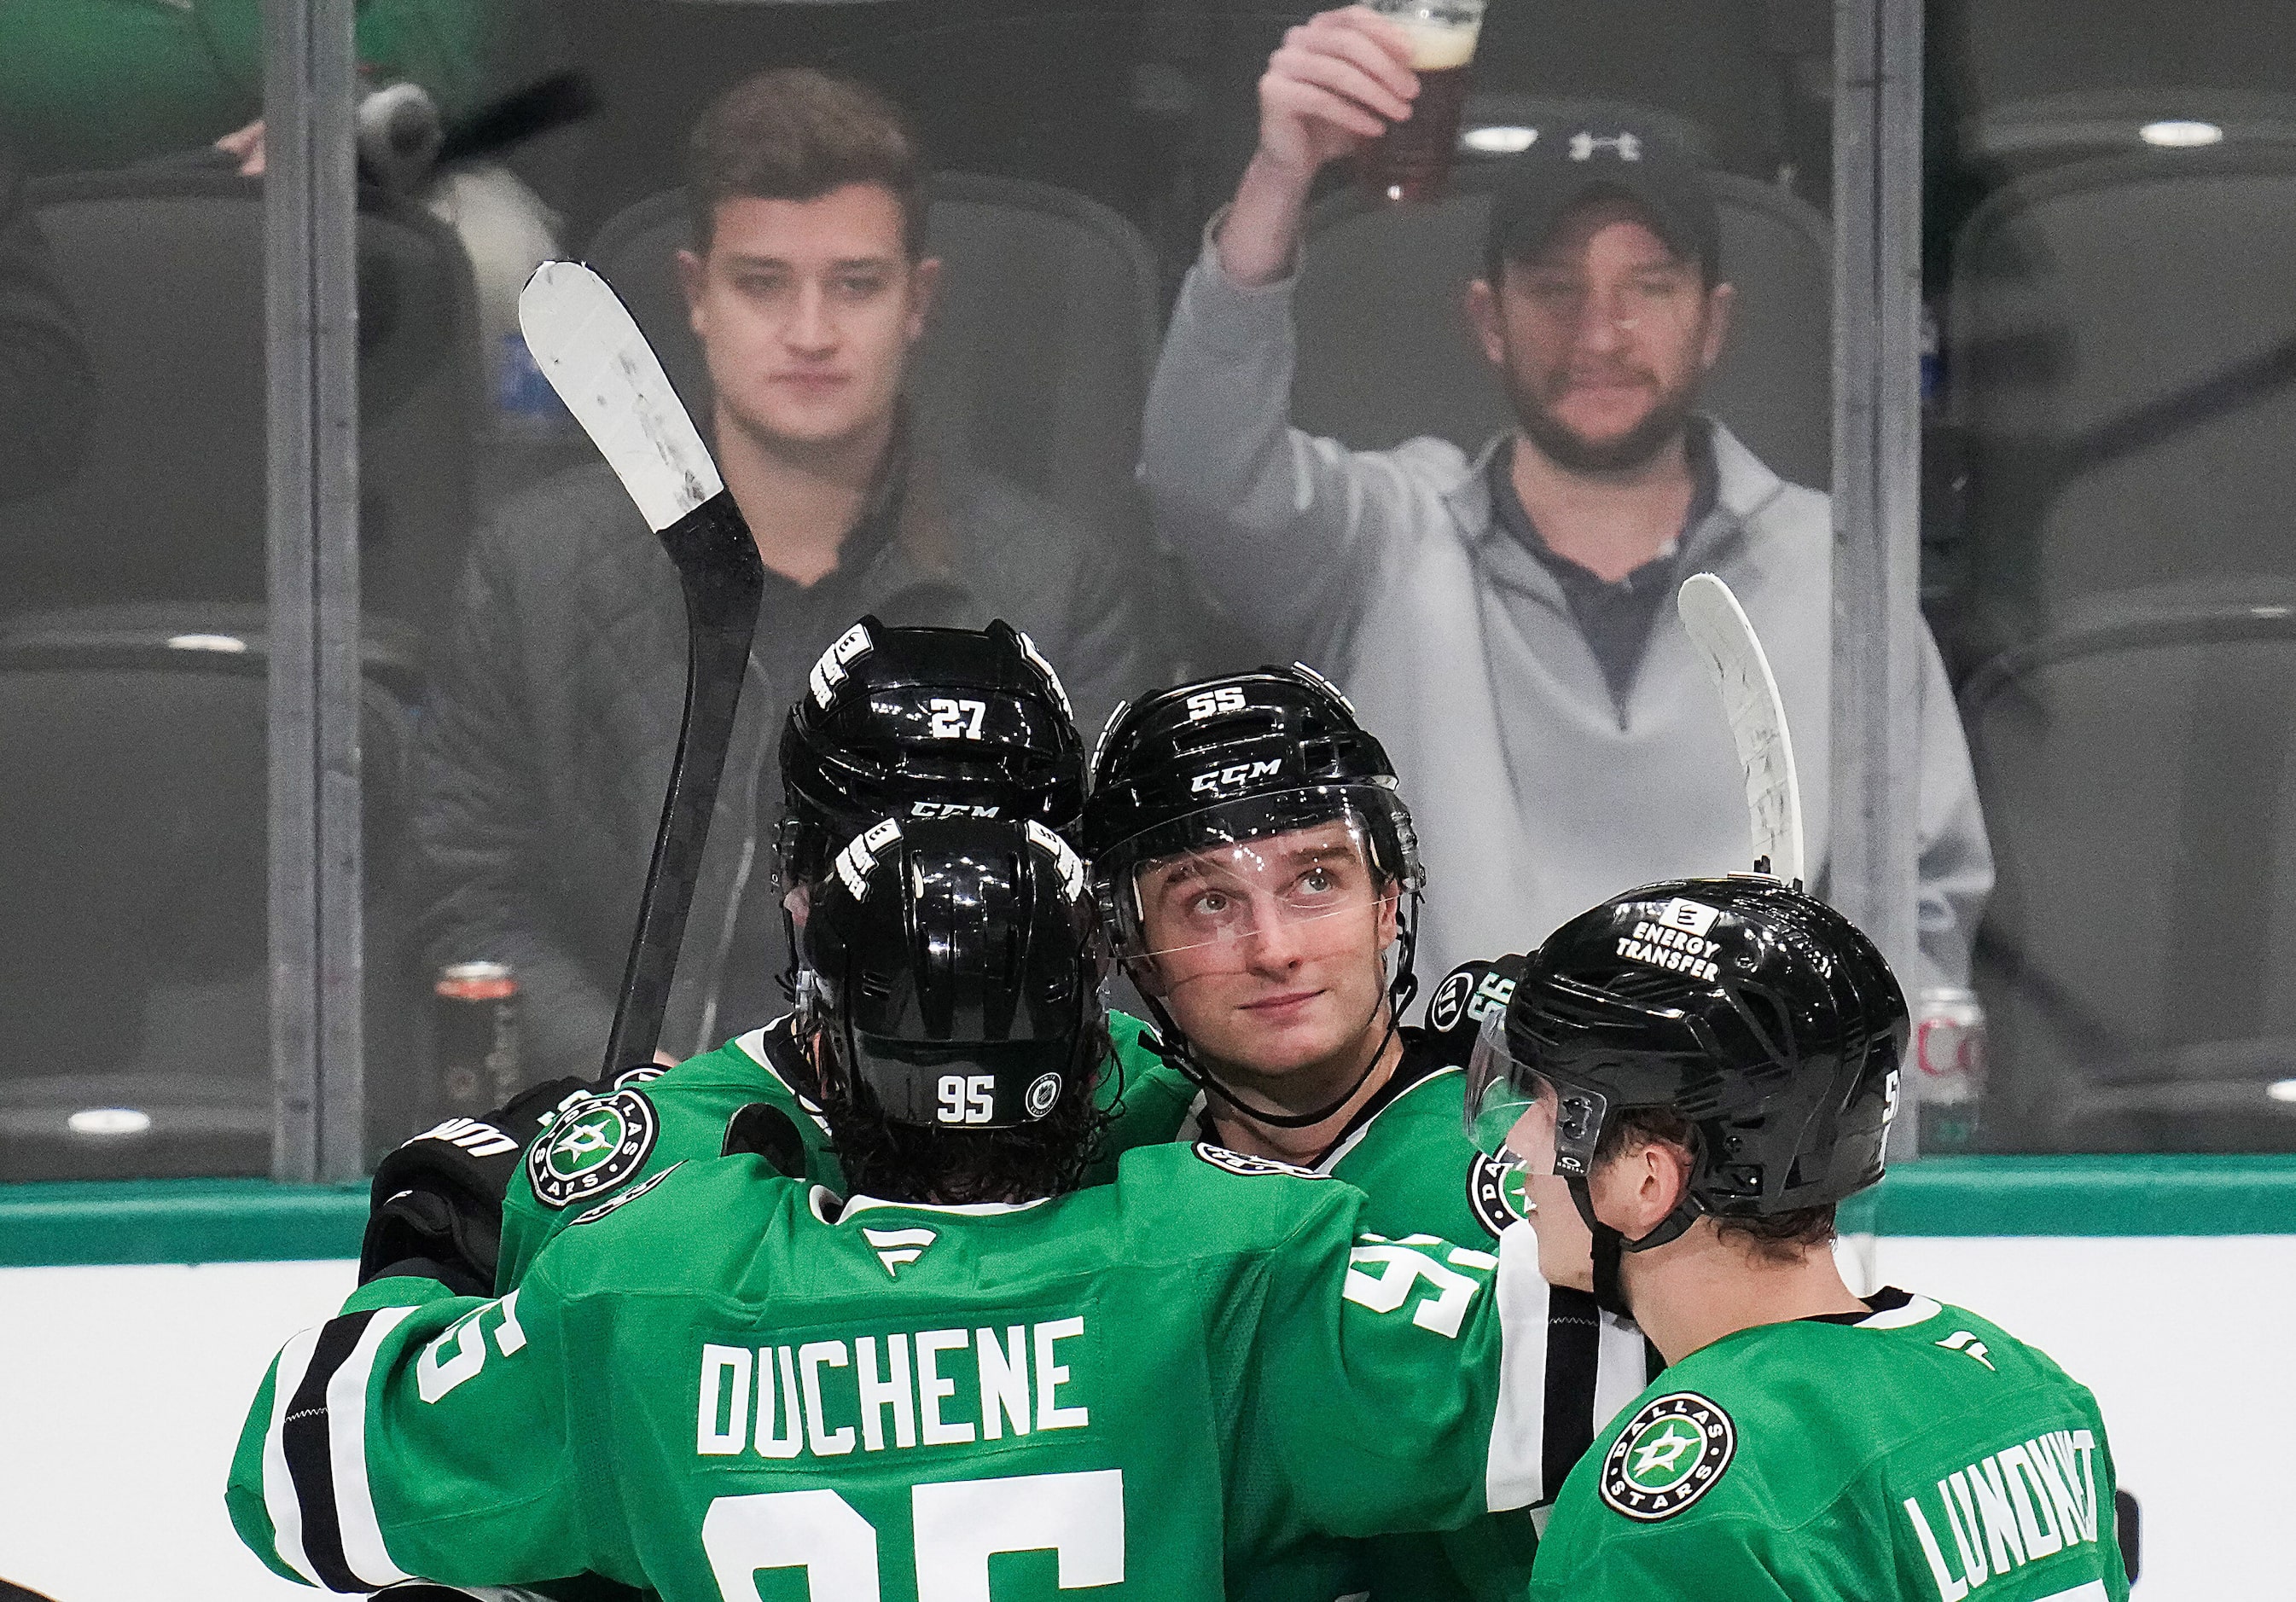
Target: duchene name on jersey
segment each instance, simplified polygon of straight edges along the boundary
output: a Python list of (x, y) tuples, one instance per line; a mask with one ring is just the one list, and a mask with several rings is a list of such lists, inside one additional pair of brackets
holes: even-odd
[(1943, 1602), (1960, 1602), (1989, 1581), (2070, 1547), (2097, 1541), (2103, 1526), (2095, 1485), (2094, 1434), (2087, 1429), (2054, 1431), (1998, 1451), (1938, 1481), (1935, 1493), (1904, 1499), (1903, 1506)]
[(708, 1343), (700, 1346), (696, 1450), (703, 1457), (832, 1458), (852, 1453), (992, 1442), (1039, 1431), (1087, 1428), (1092, 1417), (1073, 1365), (1093, 1348), (1083, 1316), (1002, 1328), (922, 1329), (763, 1346)]

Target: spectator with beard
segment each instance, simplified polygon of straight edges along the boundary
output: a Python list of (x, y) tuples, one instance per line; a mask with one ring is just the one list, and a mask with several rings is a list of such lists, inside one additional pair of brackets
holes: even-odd
[[(1697, 403), (1728, 336), (1734, 290), (1724, 278), (1717, 208), (1699, 166), (1656, 131), (1624, 121), (1542, 131), (1495, 193), (1481, 276), (1467, 287), (1464, 311), (1512, 405), (1517, 424), (1471, 459), (1450, 442), (1423, 437), (1385, 451), (1357, 451), (1286, 426), (1295, 335), (1290, 313), (1303, 218), (1316, 173), (1407, 114), (1417, 84), (1398, 29), (1356, 7), (1292, 29), (1259, 83), (1259, 142), (1231, 205), (1214, 221), (1173, 315), (1144, 421), (1143, 475), (1162, 529), (1234, 616), (1341, 683), (1389, 748), (1416, 815), (1431, 895), (1418, 961), (1438, 973), (1480, 952), (1519, 949), (1620, 886), (1742, 869), (1748, 850), (1741, 776), (1717, 702), (1670, 601), (1681, 577), (1712, 570), (1731, 583), (1765, 640), (1784, 697), (1808, 802), (1810, 863), (1822, 884), (1826, 861), (1833, 542), (1828, 496), (1784, 481)], [(1970, 940), (1993, 873), (1966, 749), (1939, 658), (1923, 633), (1920, 786), (1921, 985), (1965, 984)]]

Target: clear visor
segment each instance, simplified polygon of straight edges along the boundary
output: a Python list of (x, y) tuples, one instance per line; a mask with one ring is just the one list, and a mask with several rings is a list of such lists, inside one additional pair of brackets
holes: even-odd
[(1351, 812), (1321, 822), (1234, 838), (1214, 813), (1197, 820), (1197, 842), (1189, 848), (1149, 859), (1134, 868), (1120, 888), (1119, 946), (1128, 959), (1144, 959), (1135, 977), (1144, 987), (1166, 993), (1196, 973), (1234, 968), (1265, 955), (1263, 948), (1301, 946), (1309, 956), (1328, 946), (1369, 939), (1375, 944), (1393, 927), (1392, 911), (1403, 887), (1381, 875), (1365, 822)]
[(1504, 1010), (1494, 1009), (1484, 1019), (1469, 1064), (1464, 1113), (1467, 1136), (1480, 1150), (1496, 1160), (1516, 1162), (1532, 1174), (1584, 1177), (1590, 1173), (1607, 1109), (1607, 1100), (1598, 1093), (1558, 1083), (1544, 1073), (1515, 1058), (1508, 1045)]

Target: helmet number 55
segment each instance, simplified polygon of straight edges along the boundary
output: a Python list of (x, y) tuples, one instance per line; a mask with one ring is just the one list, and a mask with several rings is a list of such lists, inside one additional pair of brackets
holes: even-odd
[[(975, 1602), (988, 1596), (988, 1560), (995, 1554), (1051, 1549), (1056, 1553), (1061, 1590), (1118, 1584), (1125, 1579), (1125, 1524), (1120, 1470), (1103, 1470), (920, 1484), (911, 1488), (917, 1602)], [(759, 1570), (801, 1568), (814, 1602), (880, 1602), (877, 1531), (836, 1491), (816, 1489), (721, 1497), (713, 1500), (702, 1522), (702, 1544), (724, 1602), (759, 1602)]]
[(986, 1124), (994, 1118), (994, 1076), (989, 1075), (948, 1075), (941, 1077), (937, 1087), (938, 1100), (937, 1121), (944, 1124)]
[(942, 740), (966, 739), (975, 740), (981, 739), (986, 706), (984, 701), (966, 699), (932, 698), (928, 701), (931, 738)]

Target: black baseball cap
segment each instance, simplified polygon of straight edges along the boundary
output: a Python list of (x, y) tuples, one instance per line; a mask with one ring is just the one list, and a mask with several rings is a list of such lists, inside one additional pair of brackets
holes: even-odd
[(1682, 143), (1650, 124), (1598, 118), (1542, 126), (1533, 144), (1509, 161), (1494, 191), (1486, 249), (1486, 266), (1495, 283), (1506, 259), (1520, 259), (1546, 242), (1568, 210), (1588, 196), (1616, 192), (1647, 211), (1656, 233), (1680, 256), (1698, 259), (1710, 283), (1720, 280), (1720, 229), (1718, 213), (1702, 164)]

